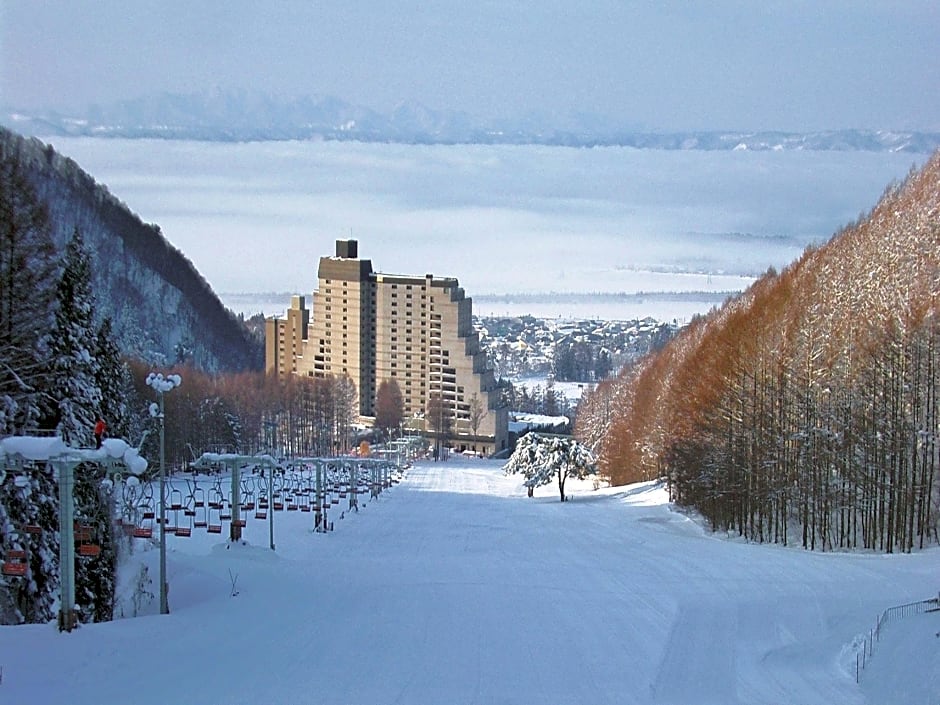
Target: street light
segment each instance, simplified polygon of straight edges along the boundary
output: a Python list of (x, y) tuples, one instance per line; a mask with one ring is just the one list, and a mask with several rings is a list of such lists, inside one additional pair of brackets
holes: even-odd
[(152, 417), (159, 419), (160, 423), (160, 539), (160, 614), (168, 614), (166, 567), (166, 544), (165, 527), (166, 523), (165, 502), (165, 427), (164, 394), (181, 385), (181, 377), (177, 374), (165, 375), (151, 372), (146, 379), (146, 384), (154, 389), (159, 399), (159, 407), (154, 402), (150, 407), (150, 413)]

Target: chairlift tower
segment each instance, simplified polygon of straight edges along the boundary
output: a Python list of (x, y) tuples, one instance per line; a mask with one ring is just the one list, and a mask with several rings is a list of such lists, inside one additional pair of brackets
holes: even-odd
[[(80, 542), (78, 555), (94, 559), (100, 552), (100, 546), (95, 543), (90, 527), (80, 526), (78, 536), (76, 532), (73, 491), (75, 468), (86, 462), (102, 466), (115, 483), (123, 481), (119, 470), (127, 469), (136, 475), (146, 470), (146, 461), (139, 457), (137, 449), (122, 446), (121, 458), (113, 456), (112, 450), (71, 448), (59, 437), (8, 437), (0, 442), (0, 481), (9, 466), (21, 471), (25, 460), (47, 463), (55, 469), (58, 486), (59, 558), (59, 588), (60, 600), (58, 626), (60, 631), (70, 631), (78, 624), (75, 609), (75, 579), (76, 537)], [(14, 556), (16, 560), (4, 561), (2, 568), (3, 575), (25, 577), (28, 570), (26, 550)], [(25, 533), (40, 533), (39, 525), (27, 525), (22, 528)]]

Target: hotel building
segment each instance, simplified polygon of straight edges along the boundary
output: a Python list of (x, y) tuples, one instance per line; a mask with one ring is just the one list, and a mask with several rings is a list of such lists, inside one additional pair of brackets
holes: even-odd
[(317, 287), (308, 310), (304, 296), (293, 296), (285, 317), (266, 320), (266, 372), (274, 375), (294, 374), (318, 377), (347, 376), (355, 383), (360, 420), (367, 423), (374, 419), (377, 390), (384, 380), (395, 380), (402, 392), (405, 426), (431, 432), (434, 427), (425, 425), (423, 417), (429, 398), (439, 396), (451, 414), (450, 446), (491, 455), (508, 447), (508, 409), (500, 405), (500, 393), (472, 325), (472, 303), (454, 278), (384, 274), (373, 271), (370, 259), (359, 259), (357, 240), (338, 240), (334, 257), (320, 258)]

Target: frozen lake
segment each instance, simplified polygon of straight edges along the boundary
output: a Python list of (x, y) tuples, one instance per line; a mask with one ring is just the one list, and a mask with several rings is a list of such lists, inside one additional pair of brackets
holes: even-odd
[[(799, 256), (807, 244), (826, 241), (839, 227), (871, 208), (889, 183), (904, 176), (924, 155), (859, 152), (725, 152), (475, 145), (441, 146), (323, 142), (212, 143), (180, 141), (53, 138), (51, 143), (103, 183), (145, 221), (158, 224), (166, 235), (193, 263), (228, 304), (245, 313), (282, 311), (288, 299), (273, 310), (233, 293), (309, 293), (315, 288), (318, 257), (333, 253), (334, 239), (358, 238), (360, 257), (371, 258), (376, 271), (457, 277), (481, 313), (522, 313), (526, 307), (490, 297), (506, 294), (682, 292), (740, 290), (770, 266), (780, 268)], [(711, 307), (715, 300), (658, 302), (649, 296), (631, 308), (601, 305), (597, 299), (563, 303), (549, 298), (537, 303), (540, 315), (682, 318)]]

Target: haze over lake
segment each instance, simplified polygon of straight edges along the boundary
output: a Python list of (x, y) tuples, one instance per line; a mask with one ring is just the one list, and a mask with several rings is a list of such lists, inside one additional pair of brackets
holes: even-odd
[[(235, 293), (279, 292), (308, 294), (315, 288), (318, 257), (332, 254), (336, 238), (358, 238), (360, 254), (382, 272), (455, 276), (475, 301), (475, 312), (521, 312), (519, 306), (545, 316), (568, 314), (572, 299), (530, 296), (515, 306), (506, 294), (674, 292), (740, 290), (770, 266), (781, 268), (799, 256), (807, 244), (825, 242), (840, 227), (874, 206), (886, 186), (925, 160), (925, 155), (866, 152), (680, 151), (532, 146), (440, 146), (338, 142), (272, 142), (234, 143), (78, 138), (51, 138), (56, 149), (70, 157), (147, 222), (158, 223), (167, 239), (183, 252), (229, 305), (246, 313), (282, 311), (288, 304), (262, 306), (260, 297), (233, 297)], [(715, 300), (652, 302), (657, 297), (616, 301), (610, 297), (574, 305), (582, 314), (612, 318), (647, 314), (662, 318), (684, 317), (711, 307)]]

